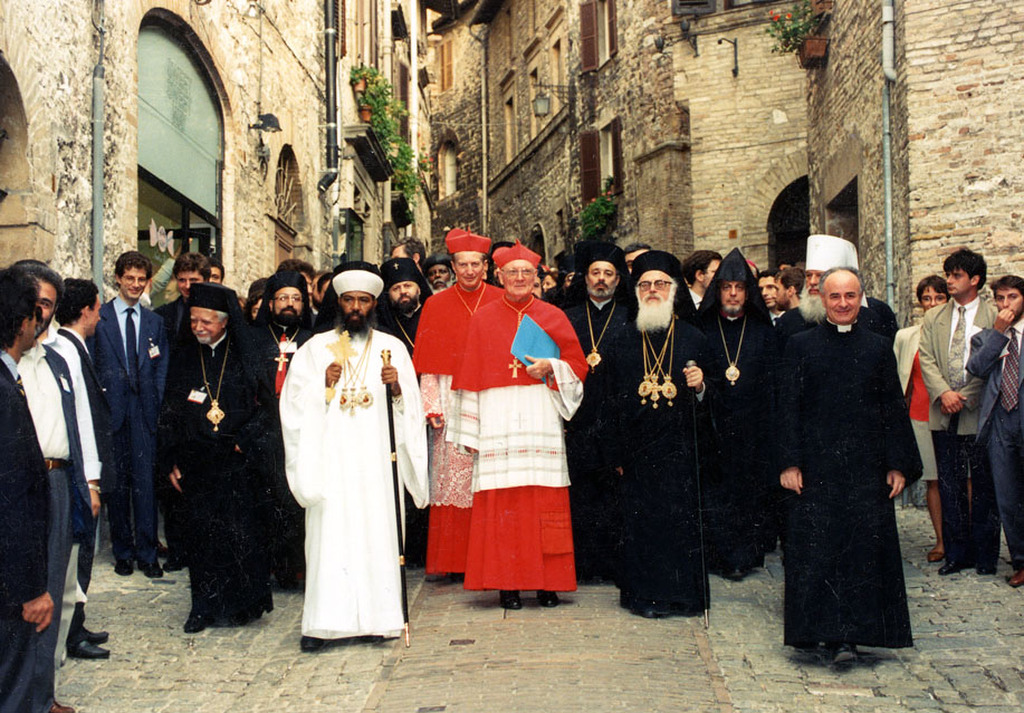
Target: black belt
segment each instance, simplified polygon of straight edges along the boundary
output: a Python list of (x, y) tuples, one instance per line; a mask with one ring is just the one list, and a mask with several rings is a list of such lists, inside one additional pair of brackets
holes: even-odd
[(68, 460), (58, 459), (53, 459), (45, 458), (44, 461), (48, 471), (60, 469), (65, 469), (69, 467), (70, 463)]

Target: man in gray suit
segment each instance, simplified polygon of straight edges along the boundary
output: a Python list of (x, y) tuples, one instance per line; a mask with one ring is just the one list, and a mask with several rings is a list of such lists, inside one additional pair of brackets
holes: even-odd
[(987, 379), (981, 403), (978, 443), (987, 445), (999, 514), (1005, 531), (1014, 572), (1008, 579), (1010, 586), (1017, 588), (1024, 583), (1024, 426), (1019, 405), (1022, 395), (1020, 360), (1021, 335), (1024, 328), (1024, 279), (1017, 276), (1005, 276), (991, 285), (998, 311), (994, 326), (973, 336), (968, 371), (982, 379)]
[[(946, 561), (939, 571), (939, 575), (948, 575), (974, 566), (979, 574), (995, 574), (999, 547), (999, 521), (992, 478), (984, 448), (976, 442), (979, 406), (984, 382), (965, 369), (970, 357), (971, 338), (983, 329), (992, 327), (996, 317), (996, 308), (981, 300), (978, 293), (986, 280), (987, 266), (982, 255), (966, 249), (960, 249), (946, 258), (943, 265), (950, 299), (944, 306), (930, 310), (924, 317), (919, 350), (922, 375), (931, 403), (929, 417), (937, 465), (942, 514), (942, 531)], [(972, 485), (968, 500), (968, 477)]]

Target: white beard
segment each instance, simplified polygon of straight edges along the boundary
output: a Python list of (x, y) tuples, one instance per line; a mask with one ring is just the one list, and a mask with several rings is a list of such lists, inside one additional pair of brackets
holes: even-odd
[(807, 322), (820, 323), (824, 322), (826, 316), (826, 312), (824, 304), (821, 299), (820, 295), (809, 295), (806, 285), (801, 293), (798, 309), (801, 315)]
[(648, 332), (655, 332), (667, 330), (672, 320), (674, 313), (674, 303), (677, 290), (677, 286), (673, 285), (667, 299), (662, 302), (649, 302), (639, 301), (636, 323), (638, 330)]

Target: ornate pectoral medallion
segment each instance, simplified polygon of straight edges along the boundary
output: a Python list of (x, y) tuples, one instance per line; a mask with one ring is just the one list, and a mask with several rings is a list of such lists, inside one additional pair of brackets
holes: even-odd
[(219, 425), (224, 419), (226, 415), (224, 411), (219, 406), (218, 400), (212, 398), (211, 407), (206, 416), (213, 426), (213, 432), (219, 432)]
[(740, 377), (740, 371), (735, 364), (730, 364), (730, 366), (726, 369), (725, 374), (726, 379), (730, 381), (730, 385), (734, 386), (736, 382)]
[(592, 371), (601, 363), (602, 359), (601, 355), (600, 355), (597, 350), (595, 346), (591, 351), (586, 357), (586, 361), (590, 367), (591, 371)]

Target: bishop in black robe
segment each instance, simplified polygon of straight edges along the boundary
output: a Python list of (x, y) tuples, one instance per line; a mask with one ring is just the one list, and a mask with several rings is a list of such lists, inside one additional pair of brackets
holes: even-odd
[(258, 463), (266, 456), (262, 448), (265, 429), (257, 400), (257, 377), (252, 348), (234, 291), (211, 282), (193, 285), (189, 303), (192, 310), (218, 310), (229, 315), (223, 338), (210, 345), (184, 342), (171, 365), (158, 430), (158, 476), (171, 479), (183, 493), (186, 523), (185, 555), (190, 574), (192, 607), (185, 629), (190, 634), (211, 625), (242, 625), (272, 610), (268, 562), (265, 552), (259, 505)]
[[(921, 465), (898, 377), (891, 343), (858, 323), (837, 326), (831, 312), (829, 322), (793, 336), (787, 344), (780, 393), (780, 468), (799, 468), (802, 479), (801, 492), (788, 497), (785, 548), (785, 644), (801, 647), (823, 642), (832, 646), (857, 645), (897, 648), (913, 645), (893, 501), (894, 485), (886, 480), (897, 470), (908, 482), (921, 473)], [(854, 302), (859, 310), (861, 292)]]
[[(674, 399), (664, 395), (641, 397), (638, 390), (649, 370), (645, 364), (643, 334), (634, 323), (611, 348), (608, 356), (613, 368), (619, 451), (618, 460), (622, 467), (621, 490), (623, 531), (619, 580), (621, 605), (642, 616), (695, 615), (709, 607), (709, 594), (703, 561), (697, 453), (699, 436), (694, 422), (703, 418), (712, 396), (707, 384), (699, 400), (687, 386), (683, 371), (689, 361), (704, 364), (705, 336), (678, 315), (689, 301), (678, 260), (667, 253), (652, 250), (637, 257), (632, 271), (635, 281), (654, 269), (664, 273), (676, 280), (676, 307), (671, 340), (667, 342), (669, 330), (649, 332), (648, 362), (664, 348), (663, 370), (677, 388)], [(700, 428), (700, 447), (706, 447), (705, 428)]]
[(258, 399), (265, 428), (262, 447), (267, 457), (260, 461), (261, 499), (271, 571), (282, 589), (296, 589), (305, 572), (305, 511), (296, 501), (287, 483), (284, 447), (279, 409), (280, 394), (292, 358), (296, 352), (312, 335), (312, 315), (305, 276), (295, 271), (279, 271), (267, 279), (260, 308), (251, 331), (252, 339), (258, 351)]
[(598, 579), (612, 581), (617, 578), (622, 521), (619, 491), (621, 477), (614, 468), (619, 465), (612, 445), (621, 435), (615, 432), (613, 367), (609, 355), (611, 349), (632, 326), (629, 321), (630, 311), (636, 308), (622, 250), (612, 243), (585, 240), (577, 245), (575, 260), (577, 272), (565, 295), (565, 312), (588, 359), (589, 371), (581, 404), (571, 420), (566, 423), (566, 453), (571, 485), (569, 489), (577, 578), (581, 582)]
[[(778, 358), (777, 339), (756, 279), (739, 249), (734, 249), (723, 259), (701, 303), (698, 322), (707, 339), (707, 379), (716, 394), (714, 417), (716, 440), (715, 456), (707, 459), (702, 479), (707, 526), (709, 563), (711, 571), (731, 579), (740, 579), (754, 568), (763, 566), (765, 549), (775, 544), (774, 494), (779, 490), (774, 452), (775, 424), (774, 392)], [(739, 371), (729, 373), (730, 365)]]

